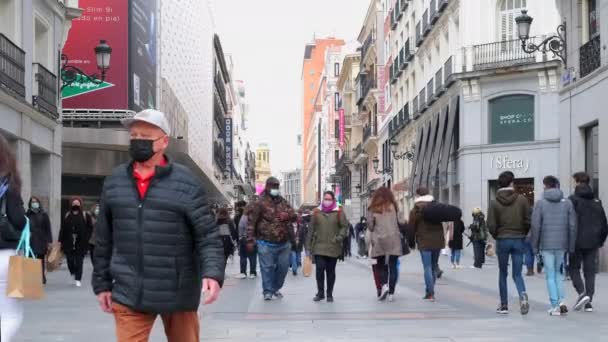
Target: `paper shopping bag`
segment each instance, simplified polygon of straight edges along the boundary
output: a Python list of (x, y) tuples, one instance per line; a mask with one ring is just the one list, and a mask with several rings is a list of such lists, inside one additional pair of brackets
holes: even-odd
[(60, 266), (63, 260), (64, 256), (64, 254), (61, 248), (61, 244), (59, 243), (53, 243), (48, 254), (46, 258), (46, 266), (47, 271), (51, 272), (58, 269)]
[(312, 271), (313, 267), (312, 260), (310, 256), (306, 256), (304, 257), (303, 266), (303, 273), (304, 277), (309, 277), (312, 275)]
[(41, 260), (37, 259), (24, 257), (25, 256), (16, 255), (9, 258), (9, 270), (6, 295), (11, 298), (26, 299), (40, 299), (44, 297), (44, 293), (42, 281), (42, 267)]

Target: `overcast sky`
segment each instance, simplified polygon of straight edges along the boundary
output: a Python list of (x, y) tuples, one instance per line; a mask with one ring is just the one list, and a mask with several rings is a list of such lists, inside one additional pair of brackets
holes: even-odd
[(245, 81), (249, 109), (249, 129), (248, 134), (254, 146), (265, 142), (270, 146), (272, 170), (275, 175), (300, 166), (302, 157), (297, 151), (298, 118), (301, 111), (301, 83), (300, 78), (305, 44), (312, 41), (314, 34), (318, 37), (334, 36), (349, 41), (356, 40), (364, 20), (370, 0), (211, 0), (217, 32), (220, 37), (224, 52), (232, 54), (235, 64), (235, 78)]

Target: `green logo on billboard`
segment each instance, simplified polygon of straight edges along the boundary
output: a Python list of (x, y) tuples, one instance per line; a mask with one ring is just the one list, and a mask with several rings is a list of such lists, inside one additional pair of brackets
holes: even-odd
[(100, 83), (96, 83), (91, 81), (86, 77), (81, 74), (77, 74), (76, 79), (74, 82), (62, 89), (62, 99), (65, 99), (96, 91), (114, 86), (114, 84), (105, 81)]

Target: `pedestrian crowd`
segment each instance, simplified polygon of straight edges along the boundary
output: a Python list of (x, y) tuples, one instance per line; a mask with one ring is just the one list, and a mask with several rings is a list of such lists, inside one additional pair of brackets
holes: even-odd
[[(439, 267), (440, 254), (448, 247), (451, 252), (450, 261), (454, 269), (462, 268), (461, 259), (465, 236), (469, 238), (474, 254), (473, 268), (482, 269), (488, 256), (497, 255), (499, 304), (496, 313), (509, 313), (507, 281), (509, 265), (519, 298), (519, 311), (525, 316), (531, 308), (523, 273), (525, 263), (528, 276), (534, 274), (534, 261), (538, 264), (536, 271), (545, 273), (550, 315), (559, 316), (568, 313), (562, 276), (570, 277), (577, 296), (572, 309), (592, 312), (598, 254), (608, 235), (608, 223), (601, 201), (595, 197), (588, 174), (580, 172), (573, 176), (576, 183), (574, 194), (565, 199), (557, 178), (549, 175), (543, 179), (544, 191), (541, 198), (532, 206), (528, 198), (516, 191), (514, 174), (507, 170), (498, 176), (498, 189), (485, 214), (479, 206), (472, 211), (472, 223), (466, 228), (460, 208), (439, 202), (425, 187), (416, 188), (413, 206), (406, 220), (391, 190), (383, 186), (374, 191), (366, 214), (353, 227), (334, 192), (326, 190), (317, 208), (296, 210), (281, 196), (279, 180), (273, 177), (267, 179), (262, 193), (255, 200), (235, 202), (233, 216), (228, 208), (216, 208), (193, 172), (167, 157), (170, 127), (163, 113), (146, 109), (122, 123), (129, 129), (131, 162), (116, 167), (104, 183), (100, 201), (87, 211), (81, 198), (73, 198), (62, 221), (57, 244), (53, 243), (51, 224), (39, 197), (32, 196), (25, 209), (21, 194), (21, 182), (14, 155), (6, 140), (0, 134), (0, 315), (2, 319), (1, 340), (10, 342), (17, 332), (24, 316), (21, 300), (4, 295), (11, 280), (10, 262), (26, 236), (33, 255), (42, 264), (40, 283), (46, 284), (45, 265), (49, 264), (49, 252), (60, 247), (75, 286), (81, 287), (84, 260), (88, 252), (93, 263), (92, 287), (101, 309), (114, 316), (117, 341), (148, 341), (155, 318), (161, 317), (168, 340), (174, 342), (200, 341), (198, 308), (200, 303), (211, 304), (219, 297), (228, 261), (238, 253), (240, 267), (237, 279), (256, 279), (260, 270), (263, 301), (280, 300), (287, 274), (310, 276), (314, 264), (316, 285), (313, 302), (334, 302), (338, 262), (352, 255), (369, 260), (378, 300), (394, 302), (402, 258), (417, 248), (422, 264), (425, 294), (423, 300), (436, 301), (436, 281), (444, 273)], [(350, 250), (354, 239), (356, 251)]]

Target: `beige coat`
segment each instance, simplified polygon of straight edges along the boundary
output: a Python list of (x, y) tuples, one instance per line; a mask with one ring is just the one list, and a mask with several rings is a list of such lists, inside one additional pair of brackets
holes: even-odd
[(368, 212), (367, 220), (368, 224), (368, 229), (367, 242), (371, 249), (370, 257), (388, 256), (392, 255), (399, 256), (403, 256), (403, 251), (401, 245), (401, 234), (398, 223), (397, 216), (395, 209), (392, 207), (380, 214), (371, 212)]

